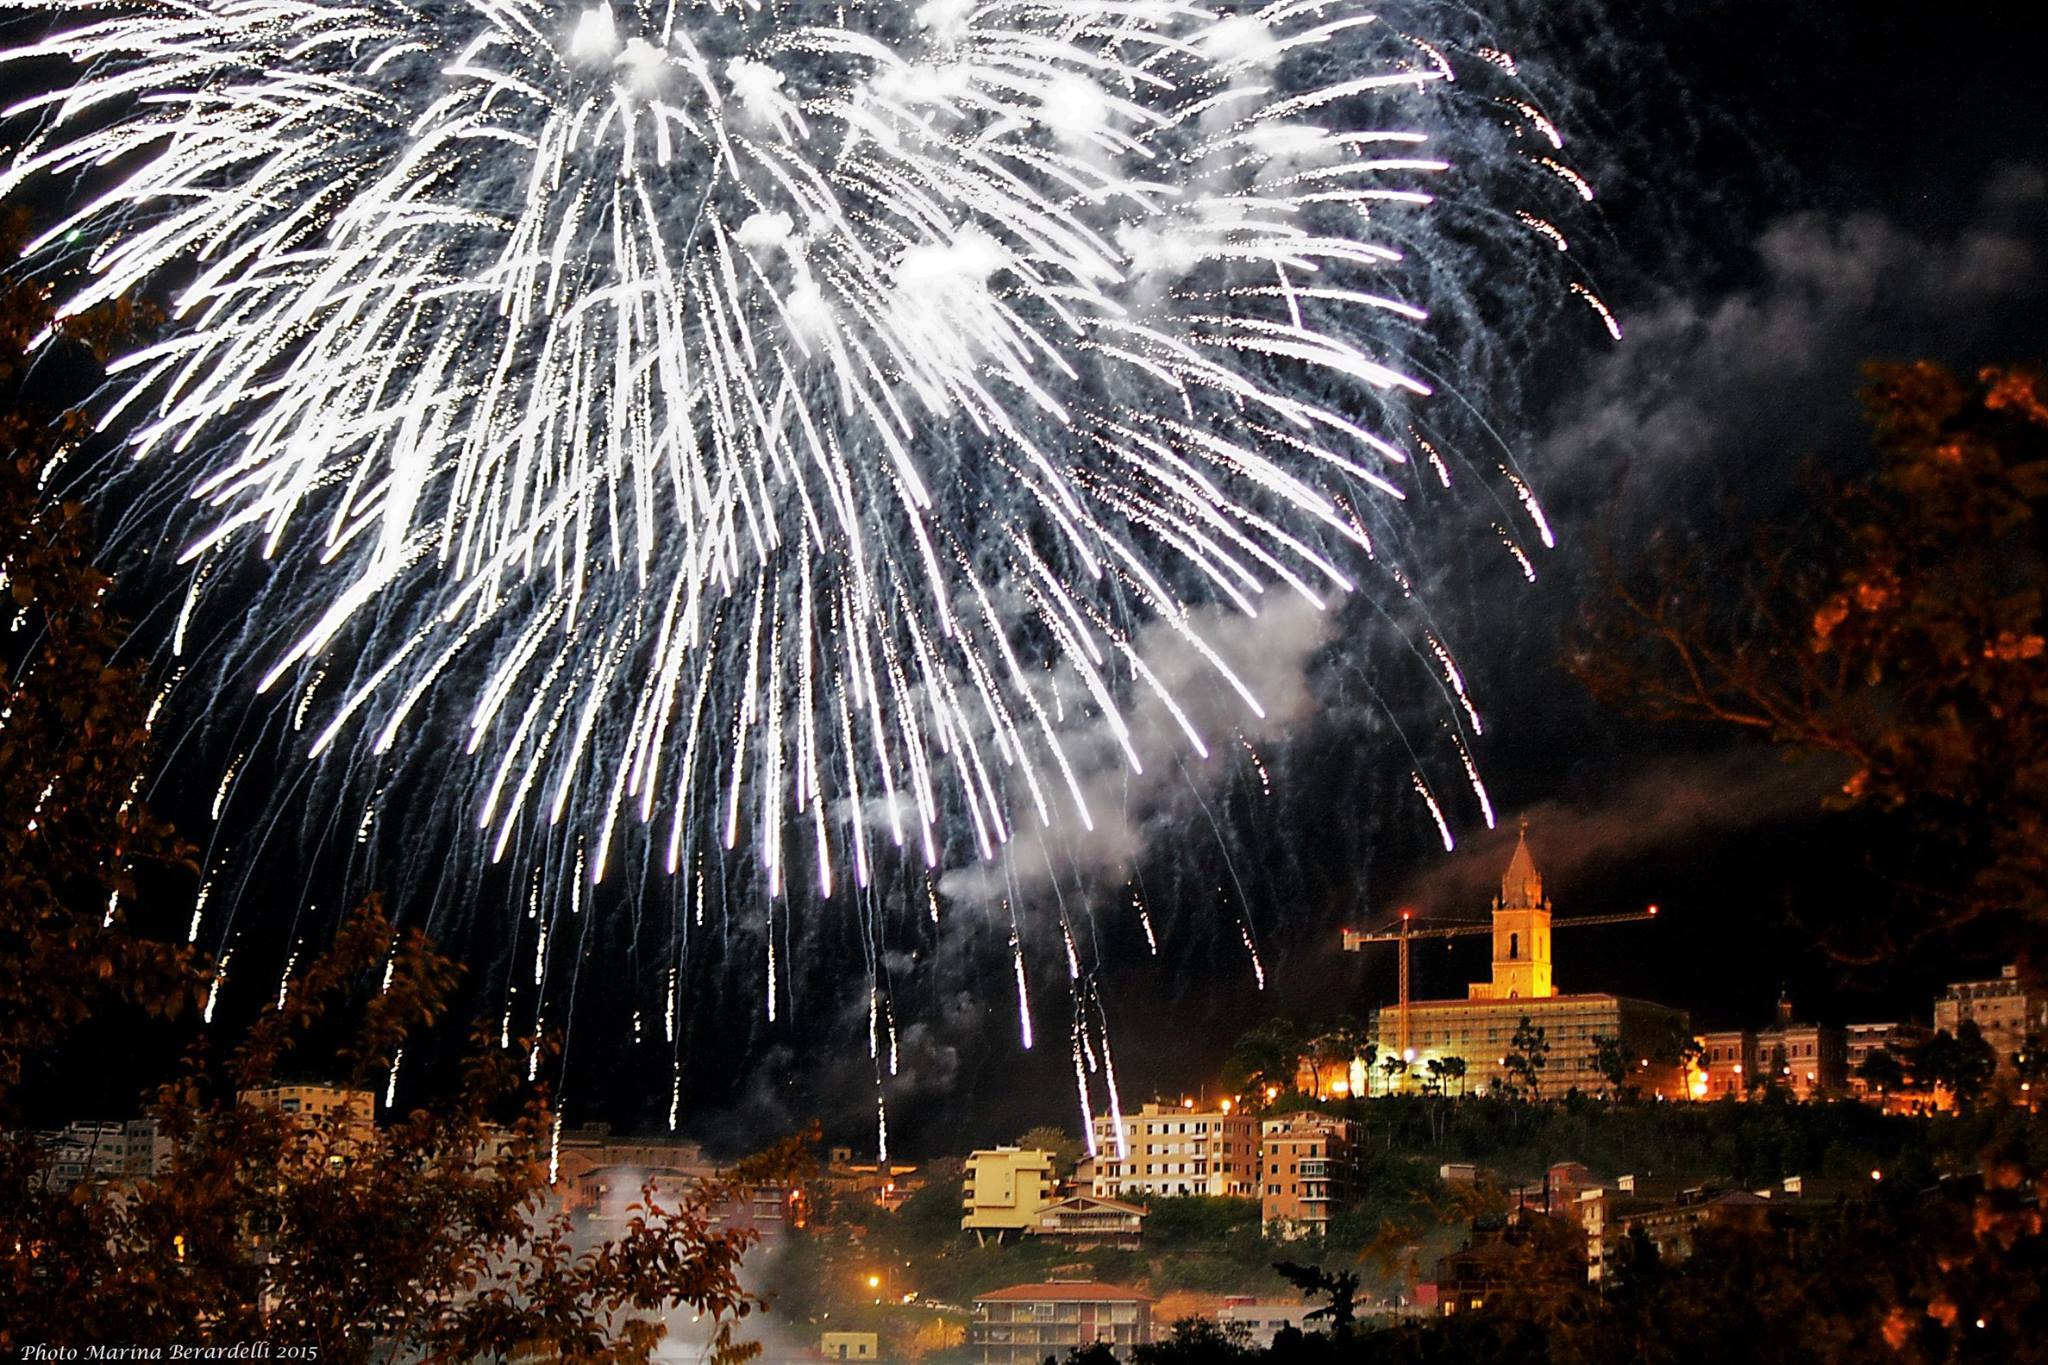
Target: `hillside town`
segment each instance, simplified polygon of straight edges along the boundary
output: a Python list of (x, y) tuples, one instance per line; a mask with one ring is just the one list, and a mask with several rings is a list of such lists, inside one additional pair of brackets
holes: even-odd
[[(1095, 1117), (1083, 1131), (1044, 1126), (1011, 1141), (917, 1162), (862, 1156), (842, 1145), (772, 1180), (744, 1176), (677, 1136), (626, 1136), (598, 1126), (560, 1130), (550, 1150), (549, 1208), (594, 1235), (621, 1228), (647, 1203), (674, 1204), (714, 1187), (713, 1225), (748, 1232), (777, 1306), (776, 1358), (876, 1361), (948, 1355), (985, 1365), (1027, 1365), (1099, 1342), (1122, 1354), (1173, 1322), (1200, 1319), (1257, 1342), (1328, 1327), (1331, 1304), (1274, 1273), (1275, 1258), (1369, 1261), (1376, 1267), (1345, 1298), (1345, 1312), (1383, 1320), (1474, 1312), (1512, 1284), (1527, 1289), (1534, 1250), (1546, 1248), (1543, 1273), (1599, 1286), (1632, 1245), (1678, 1264), (1712, 1227), (1791, 1237), (1808, 1221), (1883, 1189), (1888, 1170), (1841, 1155), (1903, 1143), (1898, 1134), (1964, 1114), (2034, 1109), (2048, 997), (2023, 985), (2017, 970), (1949, 985), (1920, 1020), (1823, 1024), (1799, 1018), (1788, 1000), (1756, 1026), (1696, 1031), (1681, 1010), (1595, 991), (1560, 989), (1551, 937), (1559, 926), (1524, 832), (1491, 904), (1492, 972), (1461, 1000), (1406, 1000), (1374, 1010), (1365, 1029), (1311, 1030), (1276, 1019), (1250, 1031), (1202, 1094), (1160, 1097)], [(1720, 1170), (1646, 1149), (1641, 1163), (1486, 1138), (1586, 1112), (1673, 1126), (1693, 1112), (1735, 1131), (1752, 1115), (1803, 1115), (1855, 1141), (1789, 1153), (1776, 1167)], [(147, 1182), (172, 1160), (174, 1140), (149, 1118), (75, 1122), (42, 1135), (54, 1184)], [(319, 1130), (339, 1152), (375, 1133), (376, 1095), (309, 1081), (268, 1087), (243, 1097)]]

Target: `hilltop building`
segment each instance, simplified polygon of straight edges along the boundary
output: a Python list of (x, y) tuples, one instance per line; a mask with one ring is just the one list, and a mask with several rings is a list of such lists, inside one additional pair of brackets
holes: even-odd
[(2022, 1051), (2028, 1034), (2048, 1033), (2048, 993), (2032, 991), (2020, 979), (2016, 965), (2006, 965), (1997, 979), (1955, 982), (1933, 1003), (1934, 1029), (1957, 1036), (1964, 1021), (1974, 1022), (1997, 1057), (1997, 1079), (2008, 1082), (2016, 1073), (2014, 1055)]
[[(1592, 1094), (1609, 1086), (1595, 1064), (1595, 1037), (1617, 1038), (1637, 1062), (1634, 1084), (1644, 1093), (1684, 1098), (1686, 1079), (1678, 1065), (1657, 1060), (1668, 1053), (1668, 1041), (1687, 1032), (1686, 1014), (1666, 1006), (1605, 993), (1559, 993), (1556, 982), (1552, 937), (1553, 907), (1527, 844), (1525, 823), (1491, 909), (1493, 953), (1489, 980), (1471, 983), (1465, 999), (1415, 1000), (1409, 1004), (1411, 1068), (1418, 1072), (1433, 1058), (1463, 1058), (1469, 1069), (1469, 1085), (1498, 1087), (1507, 1073), (1503, 1065), (1522, 1017), (1543, 1030), (1548, 1052), (1538, 1085), (1538, 1098), (1559, 1098), (1573, 1089)], [(1400, 1032), (1397, 1006), (1374, 1011), (1370, 1036), (1384, 1053), (1397, 1048)]]
[(1708, 1080), (1705, 1099), (1746, 1099), (1773, 1087), (1801, 1101), (1837, 1099), (1850, 1091), (1849, 1035), (1839, 1027), (1797, 1021), (1788, 998), (1781, 996), (1774, 1025), (1761, 1031), (1727, 1030), (1704, 1033), (1699, 1038)]
[(1263, 1125), (1260, 1180), (1262, 1233), (1282, 1239), (1325, 1234), (1332, 1215), (1347, 1206), (1354, 1194), (1357, 1165), (1358, 1131), (1356, 1123), (1319, 1112), (1305, 1111), (1266, 1121)]
[(1122, 1116), (1120, 1147), (1117, 1121), (1105, 1114), (1093, 1120), (1096, 1156), (1089, 1191), (1098, 1197), (1122, 1199), (1188, 1195), (1252, 1197), (1259, 1186), (1260, 1126), (1257, 1118), (1237, 1113), (1227, 1101), (1214, 1110), (1147, 1102), (1138, 1114)]
[(1040, 1214), (1058, 1198), (1053, 1153), (1042, 1150), (1002, 1146), (973, 1152), (968, 1158), (962, 1196), (961, 1229), (975, 1232), (978, 1241), (992, 1232), (999, 1242), (1008, 1233), (1022, 1233), (1036, 1226)]

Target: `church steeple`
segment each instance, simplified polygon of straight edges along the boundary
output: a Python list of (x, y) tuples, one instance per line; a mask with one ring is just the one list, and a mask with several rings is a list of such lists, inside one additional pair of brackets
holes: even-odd
[(1545, 998), (1555, 994), (1551, 950), (1552, 908), (1544, 892), (1542, 879), (1527, 845), (1528, 820), (1521, 820), (1517, 846), (1502, 876), (1500, 893), (1493, 903), (1493, 962), (1490, 982), (1471, 984), (1470, 993), (1474, 999)]
[(1544, 895), (1542, 878), (1535, 865), (1527, 845), (1528, 820), (1525, 816), (1520, 822), (1517, 846), (1502, 877), (1500, 895), (1495, 904), (1495, 909), (1548, 909), (1549, 905)]

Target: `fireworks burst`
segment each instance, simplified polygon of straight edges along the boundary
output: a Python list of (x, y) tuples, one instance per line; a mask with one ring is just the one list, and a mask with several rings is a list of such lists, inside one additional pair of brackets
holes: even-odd
[[(1479, 211), (1549, 257), (1565, 202), (1592, 194), (1501, 52), (1425, 38), (1348, 0), (1206, 5), (1175, 0), (647, 0), (218, 0), (120, 5), (8, 0), (57, 22), (11, 57), (71, 61), (78, 79), (12, 111), (35, 128), (0, 178), (0, 197), (55, 183), (71, 202), (29, 254), (63, 281), (66, 317), (140, 288), (165, 298), (173, 326), (116, 362), (105, 421), (195, 506), (176, 646), (207, 649), (193, 616), (214, 592), (234, 610), (233, 668), (255, 665), (297, 745), (383, 787), (391, 754), (425, 742), (474, 756), (457, 798), (492, 855), (564, 821), (588, 835), (579, 879), (600, 880), (628, 838), (674, 874), (713, 841), (748, 849), (770, 896), (869, 881), (886, 846), (937, 867), (960, 829), (987, 859), (1024, 826), (1094, 821), (1063, 736), (1071, 716), (1106, 726), (1135, 770), (1129, 708), (1161, 706), (1197, 755), (1232, 736), (1203, 734), (1136, 645), (1144, 629), (1171, 631), (1256, 716), (1262, 703), (1203, 636), (1197, 607), (1257, 614), (1280, 593), (1330, 603), (1395, 535), (1414, 451), (1447, 487), (1446, 441), (1423, 438), (1436, 325), (1474, 310), (1431, 253), (1436, 197), (1456, 144), (1444, 111), (1466, 100), (1539, 203)], [(1510, 472), (1516, 509), (1550, 539), (1529, 488)], [(1024, 1038), (1031, 1036), (1022, 949), (1013, 947)], [(532, 973), (544, 977), (550, 916), (540, 918)]]

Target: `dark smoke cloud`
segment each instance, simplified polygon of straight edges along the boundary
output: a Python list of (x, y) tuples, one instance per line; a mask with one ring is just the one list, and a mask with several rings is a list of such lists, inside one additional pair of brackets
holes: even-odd
[[(1665, 760), (1587, 803), (1553, 798), (1518, 813), (1528, 820), (1531, 851), (1552, 892), (1592, 873), (1713, 834), (1761, 826), (1810, 810), (1843, 779), (1837, 765), (1825, 760), (1791, 760), (1781, 753), (1744, 750), (1708, 758)], [(1398, 904), (1429, 916), (1472, 917), (1483, 912), (1497, 893), (1500, 876), (1514, 846), (1519, 819), (1508, 818), (1487, 835), (1461, 843), (1456, 853), (1424, 868), (1402, 886)], [(1560, 906), (1566, 913), (1592, 913), (1597, 906)]]
[(1770, 224), (1754, 242), (1751, 281), (1723, 292), (1668, 292), (1628, 312), (1628, 341), (1593, 367), (1584, 385), (1567, 401), (1539, 448), (1543, 481), (1550, 494), (1595, 488), (1618, 493), (1602, 512), (1648, 522), (1671, 513), (1673, 482), (1710, 463), (1730, 485), (1753, 470), (1787, 469), (1856, 420), (1851, 398), (1864, 361), (1935, 356), (1962, 362), (1993, 359), (2003, 345), (2039, 346), (2040, 336), (2010, 336), (2020, 300), (2040, 296), (2048, 279), (2042, 232), (2048, 211), (2048, 179), (2036, 165), (2013, 165), (1991, 176), (1960, 229), (1925, 235), (1877, 212), (1793, 213)]

